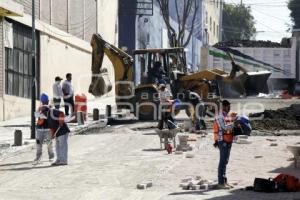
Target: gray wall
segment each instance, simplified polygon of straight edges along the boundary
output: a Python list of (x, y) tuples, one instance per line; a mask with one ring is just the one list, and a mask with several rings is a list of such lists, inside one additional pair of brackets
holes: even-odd
[[(32, 13), (32, 0), (13, 0), (16, 2), (24, 6), (24, 12), (27, 14), (31, 15)], [(34, 0), (35, 2), (35, 14), (36, 18), (40, 19), (39, 18), (40, 14), (40, 1), (44, 1), (42, 0)]]
[(4, 42), (3, 33), (3, 18), (0, 17), (0, 73), (1, 71), (0, 76), (0, 97), (3, 97), (4, 89), (4, 47), (3, 40)]
[[(96, 0), (35, 0), (35, 8), (36, 18), (41, 20), (56, 27), (77, 37), (85, 40), (89, 42), (91, 39), (93, 33), (96, 33)], [(24, 6), (24, 13), (31, 15), (31, 11), (32, 7), (31, 0), (13, 0), (16, 2)]]

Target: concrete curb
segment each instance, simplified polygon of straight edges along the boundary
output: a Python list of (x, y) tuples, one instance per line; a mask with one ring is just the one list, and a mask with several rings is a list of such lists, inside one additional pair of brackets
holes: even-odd
[[(107, 120), (105, 123), (105, 120), (100, 120), (96, 121), (92, 121), (91, 123), (74, 127), (70, 128), (71, 132), (70, 132), (69, 136), (79, 135), (83, 135), (85, 132), (93, 130), (102, 129), (106, 127), (107, 123)], [(9, 148), (7, 144), (3, 146), (7, 147), (2, 149), (0, 145), (0, 156), (1, 156), (0, 160), (3, 160), (9, 157), (12, 157), (22, 152), (28, 150), (26, 149), (32, 148), (35, 144), (34, 140), (30, 140), (30, 141), (34, 141), (26, 144), (24, 144), (21, 146), (16, 147), (12, 145), (9, 144)]]

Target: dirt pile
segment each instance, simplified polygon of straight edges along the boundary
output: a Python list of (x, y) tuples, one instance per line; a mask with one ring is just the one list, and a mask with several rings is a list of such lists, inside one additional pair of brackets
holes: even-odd
[(294, 104), (289, 107), (283, 108), (276, 110), (265, 110), (264, 112), (260, 113), (250, 114), (249, 116), (251, 120), (251, 125), (253, 130), (300, 130), (300, 104)]
[(228, 40), (230, 41), (226, 41), (220, 42), (215, 44), (214, 47), (251, 47), (256, 47), (273, 48), (290, 48), (291, 46), (290, 42), (284, 42), (280, 43), (268, 41), (257, 40)]

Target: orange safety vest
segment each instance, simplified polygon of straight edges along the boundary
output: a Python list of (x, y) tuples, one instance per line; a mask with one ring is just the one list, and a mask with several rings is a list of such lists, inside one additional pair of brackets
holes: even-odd
[[(224, 131), (220, 130), (219, 125), (217, 121), (217, 119), (215, 119), (213, 126), (214, 140), (217, 141), (218, 141), (219, 137), (219, 132), (222, 131), (223, 141), (228, 143), (232, 143), (233, 141), (233, 137), (234, 139), (233, 131), (231, 130), (227, 130), (229, 131), (223, 132)], [(227, 116), (222, 118), (224, 118), (225, 125), (232, 124), (232, 117)]]

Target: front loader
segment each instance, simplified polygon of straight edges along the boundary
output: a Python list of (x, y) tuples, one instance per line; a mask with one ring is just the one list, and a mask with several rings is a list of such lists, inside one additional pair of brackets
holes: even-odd
[[(133, 52), (134, 58), (122, 50), (107, 42), (98, 34), (94, 34), (91, 43), (93, 49), (92, 58), (92, 81), (89, 88), (89, 92), (96, 96), (100, 96), (112, 90), (111, 80), (102, 75), (106, 73), (102, 66), (103, 59), (105, 54), (109, 58), (114, 68), (115, 76), (115, 81), (116, 103), (119, 108), (129, 108), (139, 120), (150, 120), (157, 119), (159, 110), (158, 85), (161, 83), (166, 83), (175, 98), (179, 97), (184, 90), (189, 90), (198, 93), (204, 101), (214, 102), (223, 96), (234, 93), (238, 96), (243, 95), (247, 95), (250, 90), (261, 90), (256, 87), (256, 81), (261, 79), (260, 83), (265, 83), (271, 72), (248, 72), (239, 66), (233, 66), (230, 74), (218, 69), (208, 70), (204, 70), (192, 73), (188, 72), (184, 48), (152, 49), (140, 49)], [(216, 99), (211, 99), (209, 94), (213, 91), (212, 82), (217, 83), (217, 93), (221, 95)], [(242, 71), (242, 74), (236, 75), (238, 71)]]

